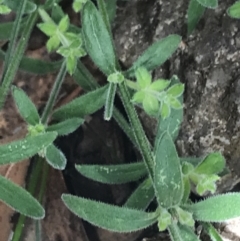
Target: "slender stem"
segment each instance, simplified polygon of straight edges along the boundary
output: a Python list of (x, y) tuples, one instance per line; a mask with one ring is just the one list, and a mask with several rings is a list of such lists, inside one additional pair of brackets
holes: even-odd
[(43, 197), (46, 190), (46, 186), (48, 178), (48, 176), (50, 168), (49, 164), (45, 161), (44, 160), (43, 167), (42, 177), (41, 181), (40, 188), (38, 196), (38, 199), (40, 203), (43, 201)]
[[(76, 74), (77, 72), (74, 73), (74, 77), (76, 82), (86, 91), (93, 90), (99, 87), (99, 84), (97, 83), (95, 79), (86, 67), (79, 61), (78, 62), (78, 75)], [(128, 137), (135, 146), (139, 149), (139, 147), (133, 134), (133, 132), (131, 128), (130, 129), (129, 124), (127, 121), (115, 106), (113, 109), (113, 117), (120, 127)], [(89, 87), (85, 88), (84, 89), (85, 84), (85, 82), (83, 87), (82, 85), (82, 81), (85, 80), (86, 84)]]
[(2, 109), (8, 92), (11, 84), (15, 76), (21, 60), (23, 55), (30, 36), (32, 30), (34, 26), (38, 16), (38, 12), (36, 11), (30, 15), (27, 22), (22, 34), (22, 38), (21, 38), (14, 54), (14, 58), (12, 58), (6, 71), (2, 84), (0, 88), (0, 110)]
[[(36, 161), (35, 159), (34, 167), (29, 179), (27, 189), (28, 190), (30, 194), (34, 195), (38, 182), (39, 177), (42, 169), (43, 160), (39, 157), (38, 156)], [(14, 231), (14, 235), (13, 236), (12, 241), (19, 241), (21, 237), (23, 231), (24, 225), (26, 218), (27, 217), (21, 214), (18, 220), (16, 227)]]
[(62, 84), (65, 78), (67, 71), (66, 67), (66, 63), (64, 60), (63, 62), (57, 77), (55, 81), (51, 91), (50, 96), (43, 112), (41, 120), (43, 124), (46, 124), (48, 120), (50, 114), (55, 103), (56, 99), (58, 95)]
[(18, 9), (16, 18), (14, 22), (13, 28), (11, 32), (10, 41), (9, 45), (5, 59), (3, 71), (3, 78), (4, 78), (6, 71), (12, 58), (14, 58), (14, 52), (17, 40), (19, 33), (20, 28), (22, 21), (21, 22), (24, 12), (27, 0), (21, 0), (19, 4), (19, 9)]
[(106, 101), (105, 105), (104, 116), (104, 120), (105, 120), (109, 121), (112, 117), (113, 111), (114, 101), (116, 93), (117, 88), (117, 84), (113, 83), (110, 83), (108, 89)]
[(153, 176), (154, 170), (153, 168), (154, 164), (154, 160), (152, 155), (151, 146), (146, 136), (135, 109), (130, 100), (130, 96), (127, 88), (125, 82), (124, 82), (119, 85), (119, 93), (128, 116), (135, 136), (136, 141), (138, 145), (146, 166), (150, 175), (151, 180), (153, 181)]

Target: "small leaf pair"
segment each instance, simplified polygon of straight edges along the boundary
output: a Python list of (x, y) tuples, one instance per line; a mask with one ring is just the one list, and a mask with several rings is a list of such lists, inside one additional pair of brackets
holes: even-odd
[[(168, 90), (164, 91), (170, 84), (170, 81), (165, 80), (161, 79), (157, 80), (152, 83), (152, 78), (150, 74), (144, 67), (137, 69), (136, 73), (137, 85), (137, 91), (134, 95), (132, 99), (133, 102), (140, 103), (142, 104), (144, 110), (150, 115), (157, 116), (160, 110), (162, 119), (164, 119), (170, 116), (171, 108), (178, 109), (182, 109), (182, 104), (177, 98), (181, 96), (183, 92), (184, 88), (184, 84), (176, 84), (170, 87)], [(161, 108), (160, 106), (161, 103)]]
[[(41, 119), (35, 106), (26, 94), (20, 89), (14, 86), (12, 89), (13, 96), (19, 112), (23, 118), (28, 124), (29, 138), (33, 138), (34, 137), (38, 138), (41, 134), (54, 132), (60, 135), (65, 135), (70, 133), (77, 129), (83, 122), (83, 120), (79, 118), (73, 118), (54, 125), (49, 126), (47, 127), (41, 123)], [(38, 150), (38, 152), (41, 156), (46, 157), (47, 162), (52, 166), (57, 169), (64, 169), (66, 165), (66, 159), (62, 152), (58, 149), (51, 143), (39, 150), (39, 145), (34, 148), (32, 146), (32, 150)], [(33, 146), (38, 145), (33, 140)], [(25, 148), (30, 149), (27, 146), (22, 144)], [(19, 158), (22, 156), (20, 154)]]
[(77, 13), (81, 11), (84, 5), (87, 1), (88, 0), (74, 0), (72, 4), (72, 6), (73, 10)]
[(203, 195), (206, 191), (210, 191), (213, 194), (216, 190), (216, 181), (220, 179), (220, 177), (216, 174), (218, 174), (223, 171), (223, 170), (225, 166), (225, 161), (223, 156), (219, 153), (212, 153), (207, 156), (208, 157), (201, 159), (203, 160), (199, 162), (199, 164), (194, 167), (194, 165), (188, 162), (183, 163), (182, 168), (182, 170), (185, 176), (185, 192), (187, 189), (190, 194), (190, 182), (194, 183), (196, 186), (196, 191), (199, 195)]

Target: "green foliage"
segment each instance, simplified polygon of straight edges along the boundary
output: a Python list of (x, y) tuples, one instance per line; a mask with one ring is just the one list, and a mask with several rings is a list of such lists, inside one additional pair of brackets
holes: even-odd
[(227, 12), (230, 17), (239, 19), (240, 17), (240, 1), (236, 1), (233, 5), (228, 8)]
[(100, 14), (92, 2), (88, 1), (85, 5), (83, 10), (82, 19), (82, 23), (83, 25), (82, 30), (85, 46), (87, 52), (94, 62), (104, 74), (109, 75), (115, 72), (116, 67), (115, 64), (115, 56), (114, 49), (112, 45), (112, 41), (106, 26)]
[(39, 123), (40, 121), (40, 117), (37, 110), (35, 106), (25, 93), (20, 89), (16, 87), (13, 87), (12, 90), (13, 95), (15, 103), (16, 103), (18, 110), (23, 118), (27, 123), (31, 125), (35, 125)]
[(143, 211), (122, 207), (115, 206), (95, 201), (89, 200), (84, 198), (72, 196), (73, 195), (63, 194), (62, 199), (66, 206), (73, 212), (85, 220), (95, 225), (112, 231), (119, 232), (130, 232), (135, 231), (146, 228), (156, 222), (158, 214), (154, 212), (152, 213), (148, 213)]
[(180, 204), (183, 194), (183, 184), (180, 163), (176, 149), (171, 137), (168, 132), (164, 132), (157, 142), (155, 162), (154, 184), (157, 198), (159, 205), (165, 208), (170, 208), (176, 205)]
[(226, 220), (232, 219), (240, 216), (240, 212), (239, 207), (240, 206), (236, 205), (240, 200), (240, 194), (236, 193), (231, 193), (227, 194), (224, 194), (211, 197), (197, 203), (186, 205), (186, 210), (193, 213), (193, 216), (195, 220), (197, 220), (207, 222), (222, 222)]
[[(53, 114), (53, 118), (60, 120), (64, 120), (69, 118), (78, 117), (82, 118), (87, 115), (89, 115), (95, 112), (101, 108), (102, 108), (105, 102), (106, 98), (106, 91), (108, 86), (107, 85), (105, 86), (100, 88), (94, 91), (92, 91), (82, 96), (75, 99), (69, 103), (55, 110)], [(78, 107), (81, 106), (81, 108)]]
[(147, 174), (145, 167), (143, 162), (140, 162), (136, 163), (125, 164), (115, 165), (76, 165), (76, 169), (83, 175), (91, 179), (102, 183), (113, 184), (119, 184), (126, 183), (131, 181), (135, 181), (141, 178), (145, 175)]
[(45, 212), (43, 208), (36, 199), (35, 199), (25, 190), (19, 186), (18, 186), (0, 175), (0, 200), (2, 201), (11, 207), (15, 210), (25, 215), (35, 219), (41, 219), (45, 216)]
[(135, 75), (135, 70), (139, 68), (139, 67), (143, 67), (150, 71), (163, 64), (166, 60), (170, 58), (172, 54), (176, 51), (181, 41), (181, 37), (177, 35), (169, 35), (169, 36), (152, 44), (149, 48), (145, 50), (145, 52), (140, 56), (129, 70), (127, 70), (126, 75), (127, 77), (131, 77)]
[(141, 103), (144, 110), (148, 114), (156, 117), (160, 114), (163, 120), (169, 116), (171, 112), (171, 108), (176, 109), (182, 109), (182, 104), (177, 98), (181, 96), (184, 90), (184, 85), (179, 83), (172, 85), (169, 89), (165, 90), (170, 84), (171, 82), (163, 79), (159, 79), (153, 82), (152, 83), (152, 78), (149, 72), (145, 68), (141, 67), (136, 70), (136, 78), (137, 80), (135, 88), (135, 83), (128, 82), (130, 88), (132, 85), (137, 91), (133, 96), (132, 101), (136, 103)]
[(2, 165), (4, 164), (15, 163), (25, 159), (31, 157), (47, 147), (48, 146), (55, 140), (57, 136), (57, 132), (51, 132), (47, 133), (40, 134), (33, 136), (29, 136), (21, 140), (15, 141), (7, 144), (1, 145), (0, 146), (0, 164)]
[[(75, 214), (94, 225), (116, 232), (130, 232), (143, 229), (157, 223), (159, 231), (168, 230), (172, 241), (200, 241), (194, 231), (195, 221), (201, 221), (204, 230), (213, 241), (222, 241), (221, 237), (209, 222), (219, 222), (240, 216), (240, 212), (237, 204), (240, 200), (240, 195), (236, 193), (214, 196), (193, 204), (189, 198), (192, 188), (201, 196), (210, 191), (213, 195), (216, 190), (216, 182), (224, 170), (226, 163), (221, 153), (211, 153), (204, 157), (179, 157), (175, 144), (183, 118), (183, 98), (184, 86), (174, 74), (169, 80), (162, 78), (153, 81), (151, 72), (165, 62), (177, 50), (181, 40), (180, 35), (170, 35), (153, 43), (137, 59), (127, 71), (122, 70), (116, 55), (111, 27), (116, 13), (116, 0), (97, 0), (95, 5), (92, 1), (82, 0), (74, 0), (72, 6), (74, 11), (81, 14), (81, 28), (71, 24), (69, 17), (58, 4), (60, 0), (48, 0), (37, 8), (35, 2), (24, 0), (0, 0), (0, 13), (5, 14), (16, 10), (16, 21), (8, 23), (0, 24), (0, 40), (10, 41), (6, 53), (0, 49), (0, 58), (5, 61), (0, 89), (0, 107), (2, 107), (18, 67), (25, 71), (37, 74), (45, 74), (50, 72), (59, 71), (44, 109), (41, 116), (28, 96), (19, 88), (12, 86), (12, 94), (19, 113), (26, 123), (28, 132), (25, 138), (0, 146), (0, 165), (18, 162), (37, 154), (46, 160), (44, 166), (61, 170), (65, 169), (67, 161), (65, 156), (53, 143), (57, 136), (66, 135), (73, 132), (84, 122), (84, 118), (104, 107), (104, 119), (109, 120), (113, 117), (138, 149), (143, 161), (113, 165), (76, 165), (76, 169), (83, 175), (93, 180), (107, 184), (119, 184), (137, 181), (136, 188), (126, 201), (124, 205), (120, 207), (66, 194), (61, 195), (63, 202)], [(44, 170), (40, 188), (39, 202), (25, 190), (0, 175), (0, 199), (15, 210), (24, 215), (37, 219), (43, 218), (44, 210), (40, 204), (45, 187), (44, 187), (48, 169), (43, 169), (41, 159), (35, 175), (30, 181), (31, 187), (36, 187), (39, 181), (37, 174)], [(40, 15), (42, 22), (36, 25), (48, 38), (46, 45), (48, 51), (55, 51), (62, 56), (61, 60), (51, 63), (23, 56), (31, 31)], [(84, 90), (89, 92), (54, 110), (53, 110), (67, 71)], [(218, 5), (218, 0), (190, 0), (187, 12), (188, 34), (192, 33), (206, 8), (215, 9)], [(146, 136), (133, 104), (140, 105), (147, 114), (156, 118), (158, 123), (153, 147)], [(80, 60), (87, 53), (94, 63), (105, 75), (107, 84), (100, 87), (92, 75)], [(115, 95), (118, 94), (126, 112), (127, 118), (123, 117), (114, 106)], [(228, 9), (229, 16), (240, 19), (239, 0)], [(144, 212), (154, 199), (157, 206), (154, 212)]]

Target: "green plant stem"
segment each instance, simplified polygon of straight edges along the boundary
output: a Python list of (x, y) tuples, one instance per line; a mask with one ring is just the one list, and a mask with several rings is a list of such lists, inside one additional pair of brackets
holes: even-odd
[[(95, 79), (89, 71), (81, 62), (82, 61), (78, 61), (78, 70), (80, 74), (78, 75), (74, 74), (75, 81), (81, 86), (81, 82), (83, 79), (86, 80), (86, 85), (90, 87), (85, 89), (83, 89), (87, 91), (92, 90), (94, 90), (99, 87), (99, 85), (96, 81)], [(130, 129), (129, 124), (123, 116), (115, 106), (113, 109), (113, 117), (120, 127), (128, 137), (135, 146), (135, 147), (139, 149), (139, 147), (133, 134), (133, 132), (131, 128)]]
[(30, 15), (24, 29), (22, 34), (22, 38), (20, 40), (15, 52), (14, 51), (14, 56), (11, 60), (4, 76), (2, 84), (0, 88), (0, 110), (2, 109), (7, 95), (11, 84), (15, 76), (20, 63), (23, 55), (30, 36), (32, 30), (34, 26), (38, 16), (38, 14), (37, 9), (35, 12)]
[(41, 119), (42, 123), (45, 124), (47, 123), (49, 117), (56, 100), (56, 99), (58, 95), (62, 84), (65, 78), (67, 71), (66, 67), (66, 63), (64, 60), (61, 66), (60, 70), (55, 81), (51, 91), (50, 96), (43, 112)]
[(127, 88), (125, 82), (124, 82), (119, 85), (120, 97), (122, 101), (128, 116), (138, 145), (146, 166), (150, 175), (151, 180), (153, 181), (154, 168), (154, 162), (151, 150), (151, 146), (146, 136), (135, 109), (131, 102), (129, 93)]
[(14, 54), (15, 47), (19, 33), (21, 24), (22, 17), (24, 13), (25, 8), (27, 0), (21, 0), (19, 4), (19, 7), (16, 18), (14, 22), (13, 28), (11, 32), (10, 41), (7, 53), (5, 59), (3, 71), (3, 78), (4, 78), (7, 68), (8, 67), (11, 60), (15, 57)]
[[(39, 177), (42, 169), (43, 160), (39, 157), (37, 157), (37, 159), (35, 162), (34, 167), (30, 176), (28, 183), (27, 190), (28, 190), (30, 194), (34, 195), (36, 191), (37, 186)], [(23, 231), (24, 225), (26, 218), (27, 217), (21, 214), (19, 217), (16, 227), (14, 231), (14, 235), (13, 236), (12, 241), (19, 241), (21, 237)]]

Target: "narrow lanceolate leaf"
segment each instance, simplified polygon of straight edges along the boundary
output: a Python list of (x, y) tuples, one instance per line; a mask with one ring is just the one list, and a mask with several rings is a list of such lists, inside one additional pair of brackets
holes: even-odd
[(154, 189), (151, 181), (150, 178), (146, 178), (135, 190), (124, 204), (125, 207), (132, 208), (140, 210), (145, 210), (153, 200), (155, 196)]
[(0, 146), (0, 165), (4, 164), (15, 163), (25, 159), (31, 157), (48, 146), (55, 140), (57, 136), (57, 132), (48, 132), (50, 133), (46, 133), (40, 134), (36, 136), (29, 136), (21, 140), (16, 141), (6, 144)]
[(208, 223), (201, 223), (201, 224), (203, 227), (205, 232), (208, 234), (212, 241), (223, 241), (222, 237), (220, 235), (216, 229), (214, 228), (212, 224)]
[(227, 12), (230, 17), (239, 19), (240, 17), (240, 1), (236, 1), (232, 6), (228, 8)]
[(188, 205), (185, 206), (188, 211), (193, 213), (193, 216), (195, 220), (197, 220), (207, 222), (221, 222), (230, 219), (238, 217), (240, 217), (240, 210), (239, 206), (240, 200), (240, 194), (238, 193), (229, 193), (227, 194), (219, 195), (208, 198), (206, 200), (198, 202), (194, 204)]
[[(62, 64), (62, 60), (51, 62), (38, 59), (31, 58), (24, 56), (23, 55), (19, 68), (24, 71), (35, 74), (42, 75), (49, 73), (51, 73), (59, 70)], [(3, 60), (5, 59), (5, 55), (6, 55), (4, 51), (0, 49), (0, 59)], [(0, 26), (0, 41), (1, 39), (1, 24)]]
[[(5, 23), (1, 23), (0, 26), (0, 39), (1, 41), (5, 40), (9, 40), (11, 35), (11, 32), (13, 28), (14, 22), (7, 22)], [(22, 31), (25, 26), (26, 20), (28, 19), (24, 18), (21, 21), (20, 28), (20, 32)]]
[(157, 221), (158, 214), (154, 213), (148, 213), (143, 211), (121, 207), (111, 205), (95, 201), (66, 194), (62, 194), (62, 199), (67, 207), (74, 213), (83, 219), (91, 223), (96, 226), (112, 231), (117, 232), (130, 232), (140, 230), (145, 228), (153, 224)]
[(114, 101), (116, 93), (117, 88), (117, 84), (113, 83), (110, 83), (108, 88), (106, 100), (104, 114), (104, 120), (105, 120), (109, 121), (111, 118), (113, 113)]
[(45, 153), (46, 160), (53, 168), (61, 170), (64, 170), (66, 166), (66, 162), (67, 162), (66, 158), (62, 152), (52, 144), (48, 146), (46, 150), (46, 155)]
[(169, 133), (166, 131), (162, 136), (158, 143), (157, 142), (156, 151), (155, 168), (154, 183), (157, 194), (157, 199), (160, 205), (165, 208), (169, 208), (179, 204), (182, 198), (183, 194), (183, 183), (180, 163), (178, 155), (173, 141)]
[(134, 76), (135, 70), (140, 67), (144, 67), (148, 70), (150, 71), (163, 64), (166, 60), (170, 58), (172, 54), (176, 51), (181, 41), (181, 37), (178, 35), (169, 35), (169, 36), (165, 38), (154, 43), (139, 57), (133, 65), (126, 73), (128, 77), (130, 77)]
[(12, 91), (15, 103), (20, 114), (27, 123), (31, 125), (35, 125), (39, 123), (40, 121), (40, 117), (37, 110), (35, 106), (28, 96), (26, 95), (24, 91), (19, 88), (18, 88), (15, 86), (13, 86)]
[(188, 34), (191, 34), (192, 32), (195, 28), (197, 24), (203, 15), (204, 11), (205, 11), (205, 7), (200, 4), (199, 4), (197, 0), (190, 0), (190, 2), (188, 6), (187, 18), (188, 24)]
[[(180, 126), (182, 122), (183, 118), (183, 108), (180, 109), (172, 109), (169, 117), (164, 119), (160, 117), (159, 118), (156, 138), (155, 143), (158, 143), (159, 138), (161, 138), (162, 134), (167, 130), (174, 141), (177, 137), (179, 132)], [(175, 84), (180, 83), (180, 82), (177, 76), (173, 76), (171, 79), (172, 84)], [(181, 97), (178, 99), (182, 102), (181, 103), (183, 102), (183, 98)]]
[[(11, 9), (14, 11), (18, 11), (19, 9), (19, 2), (14, 0), (4, 0), (3, 2)], [(25, 14), (28, 14), (33, 12), (37, 9), (37, 5), (34, 3), (30, 1), (27, 1), (26, 4), (24, 11)]]
[(108, 85), (105, 86), (100, 88), (96, 90), (89, 92), (86, 94), (75, 99), (69, 103), (61, 107), (54, 111), (53, 116), (54, 119), (62, 120), (74, 117), (83, 117), (91, 114), (102, 108), (105, 102), (106, 98), (107, 91)]
[(26, 190), (19, 186), (13, 183), (9, 180), (0, 175), (0, 200), (2, 201), (8, 205), (15, 210), (21, 213), (22, 214), (35, 219), (42, 219), (45, 215), (44, 209), (43, 208), (38, 201), (29, 194)]
[(94, 4), (89, 0), (85, 5), (83, 9), (82, 20), (82, 31), (86, 49), (88, 53), (94, 62), (100, 69), (104, 74), (109, 75), (114, 72), (116, 68), (115, 63), (115, 55), (113, 46), (111, 38), (106, 26), (100, 14)]
[(205, 7), (210, 8), (216, 8), (218, 5), (218, 0), (195, 0), (199, 2), (198, 3)]
[(106, 7), (110, 23), (112, 23), (114, 21), (116, 14), (116, 10), (117, 0), (107, 0), (105, 1), (106, 3)]
[(126, 164), (114, 165), (76, 165), (76, 169), (83, 175), (91, 179), (102, 183), (113, 184), (117, 184), (126, 183), (131, 181), (135, 181), (147, 174), (147, 172), (145, 166), (143, 162), (139, 162), (137, 163)]
[(56, 124), (51, 125), (46, 128), (46, 131), (56, 131), (60, 136), (63, 135), (67, 135), (75, 131), (78, 127), (84, 123), (84, 119), (78, 118), (72, 118), (67, 120), (66, 120)]

